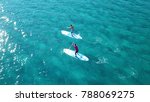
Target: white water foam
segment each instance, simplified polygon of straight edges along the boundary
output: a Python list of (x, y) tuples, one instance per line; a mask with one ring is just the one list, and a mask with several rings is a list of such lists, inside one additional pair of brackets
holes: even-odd
[(118, 49), (117, 47), (114, 51), (115, 53), (119, 53), (120, 51), (119, 47)]
[(104, 57), (100, 57), (99, 57), (97, 62), (96, 60), (96, 64), (106, 64), (107, 63), (108, 65), (108, 59)]
[(9, 22), (11, 20), (6, 16), (2, 16), (0, 19), (6, 21), (4, 22)]
[(0, 3), (0, 12), (4, 12), (3, 4), (2, 6)]

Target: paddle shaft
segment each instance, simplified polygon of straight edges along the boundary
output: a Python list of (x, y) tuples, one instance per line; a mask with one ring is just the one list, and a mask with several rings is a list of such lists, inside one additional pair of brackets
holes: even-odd
[(73, 43), (74, 45), (74, 41), (69, 48), (69, 50), (72, 46)]

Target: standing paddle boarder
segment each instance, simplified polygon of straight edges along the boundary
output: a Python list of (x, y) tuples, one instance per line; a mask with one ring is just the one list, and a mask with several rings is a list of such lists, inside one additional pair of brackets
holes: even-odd
[(79, 50), (78, 51), (78, 46), (77, 45), (73, 43), (72, 45), (74, 46), (75, 50), (75, 56), (76, 56)]
[(74, 26), (72, 25), (71, 25), (68, 27), (71, 31), (72, 38), (73, 36), (74, 30)]

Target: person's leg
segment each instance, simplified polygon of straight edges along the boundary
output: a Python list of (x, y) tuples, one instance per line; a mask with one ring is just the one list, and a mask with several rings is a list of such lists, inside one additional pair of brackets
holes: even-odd
[(71, 28), (71, 34), (73, 38), (73, 30)]
[(75, 51), (75, 56), (77, 56), (78, 52), (79, 51)]
[(77, 55), (77, 51), (75, 51), (75, 57)]

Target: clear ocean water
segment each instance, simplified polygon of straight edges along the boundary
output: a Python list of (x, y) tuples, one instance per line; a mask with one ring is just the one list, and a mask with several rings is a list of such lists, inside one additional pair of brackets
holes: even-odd
[[(42, 84), (45, 85), (94, 85), (115, 85), (125, 85), (150, 84), (150, 13), (150, 0), (0, 0), (0, 84), (10, 84), (29, 85), (27, 84), (36, 85)], [(87, 56), (90, 60), (86, 62), (78, 60), (63, 53), (63, 48), (69, 48), (73, 41), (79, 46), (79, 52)], [(70, 38), (61, 34), (60, 30), (68, 30), (67, 28), (70, 24), (74, 25), (76, 33), (80, 33), (84, 40), (78, 40)]]

